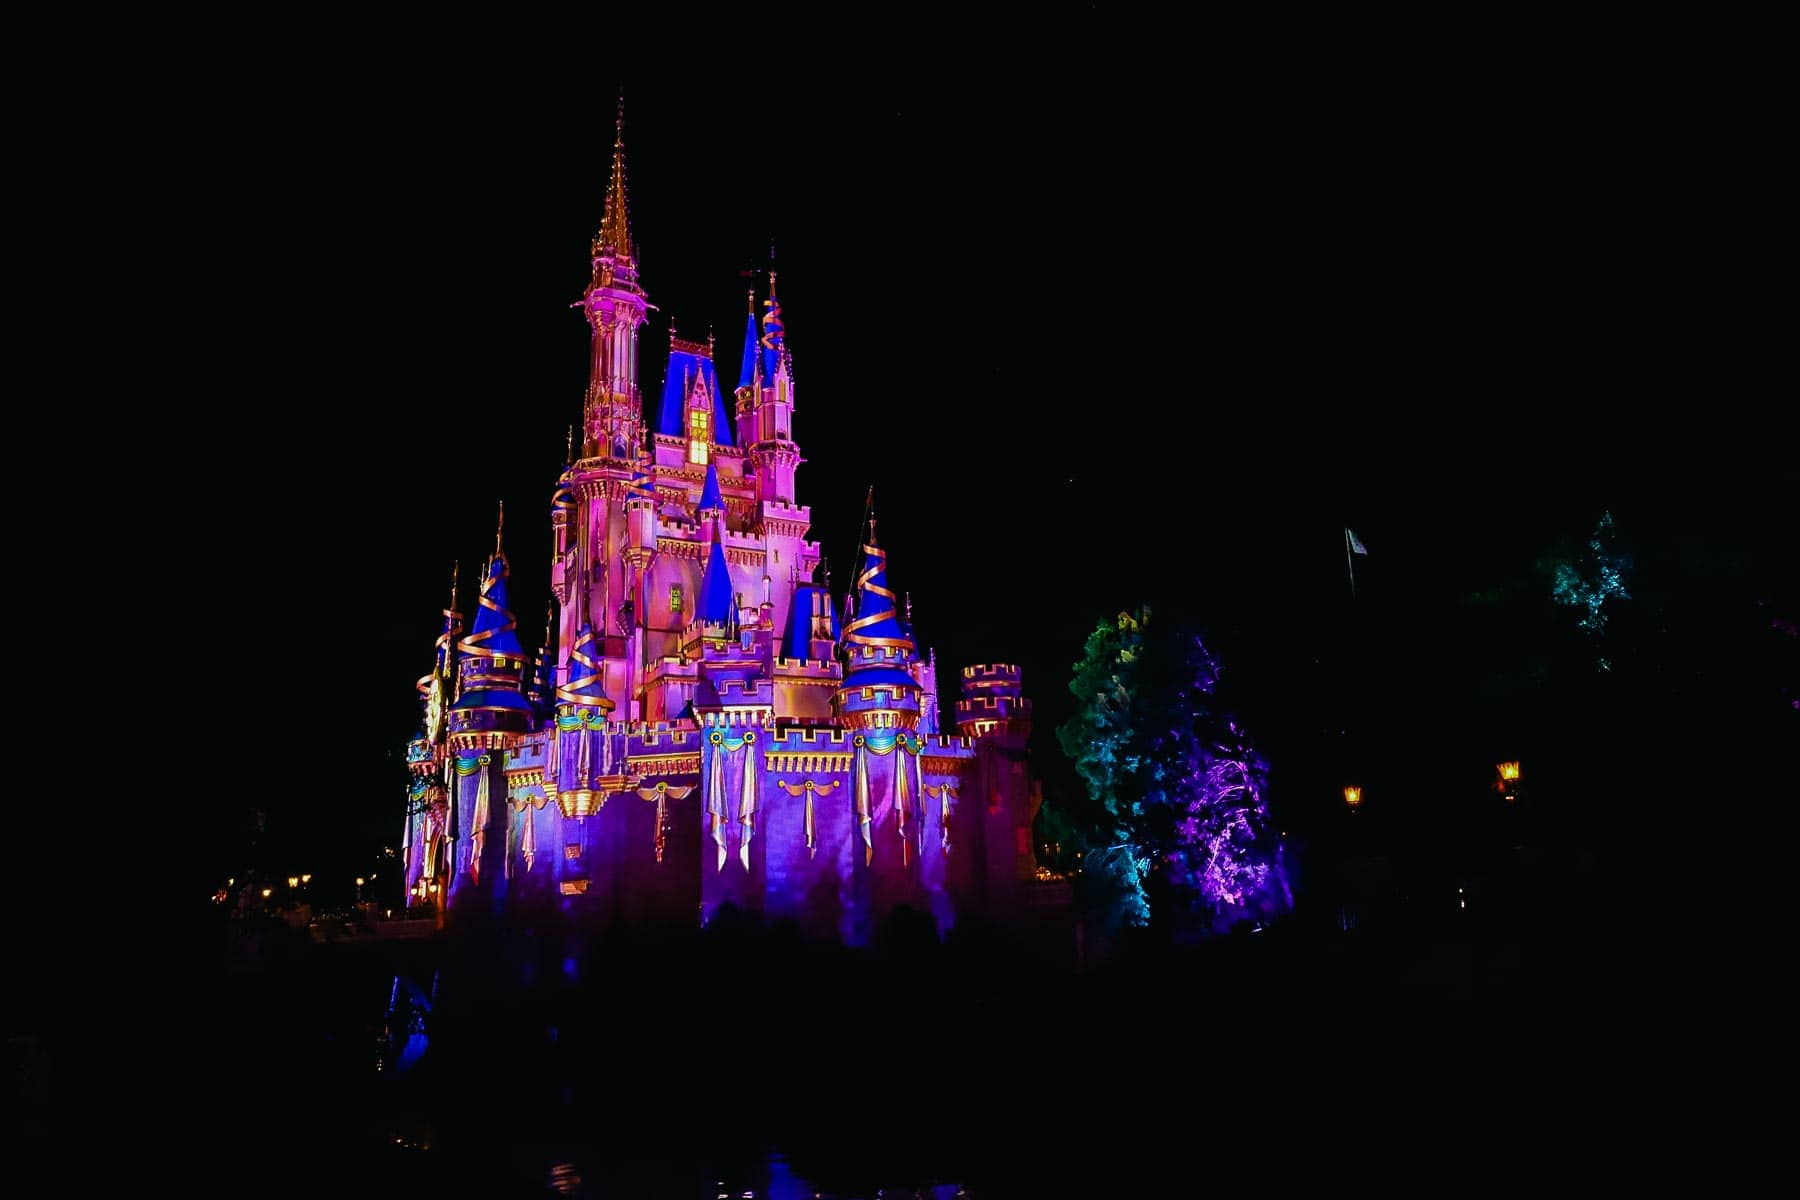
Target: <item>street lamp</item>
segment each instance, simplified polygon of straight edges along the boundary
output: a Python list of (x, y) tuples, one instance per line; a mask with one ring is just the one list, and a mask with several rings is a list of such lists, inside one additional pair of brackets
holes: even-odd
[(309, 873), (300, 875), (301, 882), (304, 884), (310, 884), (311, 875)]
[(272, 894), (272, 888), (263, 888), (261, 891), (262, 898), (266, 900), (270, 898)]
[(299, 887), (299, 876), (291, 876), (287, 878), (287, 883), (290, 889)]
[(1521, 771), (1519, 761), (1504, 761), (1497, 765), (1499, 776), (1499, 788), (1503, 797), (1507, 803), (1516, 802)]
[(361, 905), (361, 890), (365, 882), (365, 878), (358, 876), (355, 880), (357, 891), (357, 903)]
[(1343, 787), (1343, 795), (1348, 810), (1353, 813), (1357, 810), (1362, 801), (1362, 787), (1353, 785)]

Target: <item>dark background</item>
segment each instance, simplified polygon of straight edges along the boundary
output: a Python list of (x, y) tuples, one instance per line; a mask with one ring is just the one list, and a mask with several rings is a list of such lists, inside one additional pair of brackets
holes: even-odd
[[(896, 586), (912, 594), (922, 643), (937, 647), (948, 705), (962, 664), (1022, 663), (1052, 792), (1071, 783), (1047, 732), (1070, 711), (1067, 672), (1094, 620), (1146, 601), (1204, 624), (1277, 771), (1276, 805), (1299, 817), (1379, 756), (1402, 793), (1434, 748), (1476, 773), (1531, 750), (1545, 695), (1576, 681), (1577, 649), (1553, 676), (1526, 670), (1573, 614), (1548, 608), (1538, 559), (1613, 510), (1646, 629), (1676, 625), (1686, 648), (1768, 627), (1758, 604), (1794, 605), (1785, 527), (1794, 478), (1756, 351), (1773, 329), (1751, 285), (1771, 175), (1750, 144), (1650, 93), (1511, 86), (1441, 98), (1370, 79), (1330, 96), (1234, 95), (1154, 73), (1086, 85), (1047, 65), (1000, 89), (974, 74), (915, 75), (873, 64), (868, 72), (779, 85), (665, 75), (625, 79), (631, 222), (654, 315), (642, 345), (653, 403), (670, 319), (691, 337), (715, 329), (725, 374), (736, 370), (749, 272), (775, 262), (798, 379), (799, 486), (843, 589), (851, 575), (853, 531), (871, 483)], [(398, 833), (404, 743), (453, 559), (471, 569), (491, 545), (495, 502), (505, 498), (521, 636), (535, 644), (547, 592), (548, 496), (585, 383), (588, 329), (575, 312), (607, 177), (616, 87), (458, 86), (451, 68), (415, 63), (395, 72), (353, 69), (305, 97), (255, 93), (253, 137), (211, 108), (173, 146), (190, 173), (176, 252), (193, 332), (194, 400), (171, 396), (159, 424), (187, 449), (180, 528), (208, 546), (190, 607), (222, 703), (248, 703), (257, 733), (213, 742), (221, 773), (255, 769), (256, 787), (222, 789), (209, 831), (226, 855), (252, 809), (263, 811), (272, 869), (349, 878)], [(330, 769), (274, 769), (261, 746), (299, 733)], [(1353, 611), (1342, 552), (1346, 524), (1370, 547)], [(1537, 691), (1492, 683), (1525, 672)]]
[[(1495, 760), (1524, 760), (1539, 841), (1597, 857), (1602, 878), (1568, 905), (1638, 935), (1686, 917), (1727, 932), (1788, 876), (1782, 825), (1793, 791), (1777, 757), (1794, 743), (1796, 567), (1784, 286), (1794, 273), (1768, 76), (1693, 46), (1651, 55), (1620, 30), (1487, 56), (1454, 39), (1396, 63), (1287, 36), (1253, 47), (1076, 13), (988, 43), (916, 13), (865, 29), (831, 25), (824, 73), (803, 75), (773, 60), (780, 19), (746, 11), (741, 48), (711, 64), (627, 30), (567, 36), (560, 63), (470, 28), (237, 30), (215, 55), (20, 39), (37, 68), (14, 122), (21, 345), (13, 470), (20, 694), (69, 689), (70, 704), (30, 704), (9, 882), (9, 1028), (48, 1032), (59, 1099), (103, 1098), (126, 1074), (108, 1054), (155, 1059), (154, 1087), (179, 1078), (187, 1043), (157, 1026), (208, 1036), (180, 981), (176, 927), (248, 858), (347, 891), (400, 829), (405, 742), (453, 559), (480, 561), (505, 498), (520, 633), (534, 642), (546, 595), (549, 493), (586, 380), (587, 328), (575, 312), (605, 186), (616, 93), (624, 88), (633, 232), (655, 317), (643, 345), (653, 386), (670, 316), (689, 337), (716, 329), (724, 374), (735, 371), (747, 271), (775, 262), (798, 379), (799, 490), (844, 587), (863, 493), (873, 483), (894, 585), (909, 592), (949, 701), (962, 664), (1015, 660), (1038, 707), (1037, 766), (1053, 801), (1074, 785), (1049, 733), (1072, 710), (1068, 672), (1095, 620), (1143, 602), (1206, 627), (1236, 702), (1272, 763), (1271, 808), (1300, 841), (1454, 873), (1508, 839), (1482, 824)], [(1538, 566), (1560, 543), (1578, 543), (1607, 509), (1634, 564), (1608, 633), (1604, 675)], [(1346, 832), (1336, 790), (1354, 777), (1369, 789), (1363, 829)], [(1342, 557), (1346, 525), (1369, 547), (1352, 605)], [(1715, 982), (1686, 949), (1668, 958), (1686, 990)]]
[[(1769, 319), (1727, 276), (1747, 231), (1721, 210), (1762, 204), (1756, 167), (1720, 136), (1653, 105), (1613, 114), (1593, 95), (1497, 94), (1442, 107), (1371, 84), (1349, 106), (1277, 103), (1243, 114), (1172, 82), (1075, 87), (1048, 71), (1009, 89), (876, 70), (867, 77), (759, 88), (663, 78), (626, 80), (630, 214), (654, 314), (642, 351), (655, 399), (669, 320), (693, 337), (715, 329), (726, 375), (736, 370), (748, 279), (774, 252), (798, 380), (799, 482), (842, 590), (851, 576), (853, 531), (871, 483), (896, 585), (912, 594), (922, 642), (938, 647), (945, 692), (968, 662), (1019, 661), (1045, 730), (1068, 713), (1067, 672), (1095, 619), (1149, 600), (1204, 622), (1287, 780), (1277, 806), (1309, 806), (1334, 774), (1377, 747), (1441, 738), (1446, 719), (1532, 722), (1481, 700), (1483, 677), (1512, 673), (1571, 612), (1545, 615), (1535, 561), (1611, 508), (1650, 603), (1735, 605), (1727, 622), (1772, 598), (1792, 466), (1781, 467), (1768, 385), (1746, 361)], [(276, 771), (254, 798), (298, 869), (341, 875), (398, 832), (401, 745), (417, 723), (409, 684), (425, 667), (451, 560), (478, 563), (505, 498), (521, 635), (535, 643), (546, 596), (549, 490), (585, 384), (588, 330), (575, 312), (609, 167), (614, 88), (558, 104), (530, 92), (439, 94), (423, 112), (375, 78), (354, 78), (336, 106), (273, 111), (265, 133), (215, 196), (203, 270), (241, 238), (243, 267), (220, 302), (216, 368), (241, 380), (242, 451), (202, 455), (206, 513), (235, 492), (242, 558), (232, 600), (208, 596), (220, 651), (272, 657), (294, 700), (325, 700), (333, 779)], [(1359, 614), (1352, 614), (1341, 541), (1346, 524), (1367, 543)], [(1498, 589), (1518, 604), (1500, 621), (1468, 599)], [(1480, 759), (1530, 753), (1499, 727)]]
[[(1571, 744), (1590, 705), (1568, 610), (1548, 607), (1540, 559), (1610, 509), (1636, 565), (1617, 629), (1642, 636), (1662, 692), (1622, 686), (1667, 724), (1780, 711), (1796, 574), (1788, 524), (1795, 479), (1771, 348), (1782, 338), (1767, 293), (1789, 255), (1759, 73), (1705, 78), (1545, 51), (1531, 68), (1486, 56), (1310, 71), (1270, 46), (1184, 48), (1095, 13), (1041, 21), (1030, 54), (953, 41), (919, 54), (907, 25), (881, 55), (858, 33), (808, 74), (763, 59), (675, 70), (631, 37), (570, 40), (567, 64), (429, 29), (397, 51), (381, 30), (318, 45), (312, 29), (245, 54), (84, 90), (82, 70), (58, 76), (19, 126), (33, 219), (20, 221), (27, 344), (44, 355), (21, 420), (20, 543), (61, 632), (25, 646), (34, 678), (73, 679), (86, 700), (131, 706), (141, 730), (184, 764), (175, 830), (200, 895), (234, 872), (256, 811), (271, 871), (308, 871), (343, 888), (399, 830), (400, 765), (452, 560), (478, 563), (505, 498), (520, 632), (534, 643), (546, 594), (548, 496), (585, 382), (588, 331), (575, 312), (606, 182), (616, 95), (626, 93), (631, 218), (654, 315), (643, 354), (654, 397), (670, 318), (689, 336), (716, 329), (726, 376), (736, 368), (747, 272), (776, 263), (798, 378), (799, 489), (844, 588), (864, 492), (872, 483), (896, 586), (912, 594), (921, 641), (938, 649), (947, 705), (963, 664), (1016, 660), (1038, 709), (1039, 768), (1053, 797), (1073, 783), (1048, 734), (1069, 712), (1068, 669), (1095, 620), (1144, 602), (1202, 623), (1276, 772), (1275, 805), (1299, 818), (1381, 757), (1390, 795), (1431, 790), (1422, 751), (1483, 775), (1547, 729)], [(107, 687), (106, 629), (120, 629), (135, 691)], [(1341, 553), (1346, 525), (1370, 547), (1353, 608)]]

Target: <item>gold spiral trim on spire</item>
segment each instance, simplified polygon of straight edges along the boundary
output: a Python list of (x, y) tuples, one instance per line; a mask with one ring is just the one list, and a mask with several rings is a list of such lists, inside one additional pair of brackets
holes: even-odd
[[(858, 591), (865, 591), (887, 598), (895, 607), (891, 611), (860, 615), (844, 627), (843, 638), (861, 645), (914, 649), (914, 642), (908, 638), (893, 638), (859, 634), (858, 630), (888, 618), (898, 619), (896, 595), (892, 590), (874, 582), (875, 576), (886, 569), (886, 551), (875, 545), (865, 544), (861, 547), (866, 557), (864, 567), (853, 588)], [(880, 560), (870, 565), (869, 557)]]

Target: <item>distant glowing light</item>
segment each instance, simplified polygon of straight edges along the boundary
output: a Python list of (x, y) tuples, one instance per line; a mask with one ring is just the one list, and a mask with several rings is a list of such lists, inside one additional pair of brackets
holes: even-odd
[(1360, 786), (1346, 786), (1343, 790), (1344, 799), (1348, 808), (1353, 811), (1359, 806), (1362, 800), (1362, 790)]
[(287, 883), (290, 888), (294, 888), (298, 887), (300, 881), (298, 876), (291, 876), (287, 878)]
[(272, 888), (263, 888), (261, 894), (264, 899), (268, 899), (272, 894)]
[(1517, 781), (1520, 777), (1520, 763), (1516, 761), (1500, 762), (1498, 768), (1501, 779), (1508, 782)]

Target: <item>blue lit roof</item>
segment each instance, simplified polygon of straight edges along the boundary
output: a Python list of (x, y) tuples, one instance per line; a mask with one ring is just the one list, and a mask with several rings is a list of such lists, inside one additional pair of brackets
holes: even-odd
[(715, 367), (710, 357), (703, 354), (671, 348), (657, 424), (658, 433), (670, 436), (686, 436), (687, 394), (696, 375), (703, 376), (714, 402), (713, 438), (716, 443), (726, 445), (734, 444)]
[(466, 653), (490, 653), (522, 656), (524, 652), (516, 633), (516, 624), (508, 606), (507, 591), (508, 568), (505, 557), (498, 555), (491, 562), (487, 579), (483, 584), (473, 630), (462, 640), (461, 649)]
[(754, 382), (755, 376), (757, 352), (759, 341), (756, 318), (754, 313), (747, 316), (747, 322), (739, 383), (739, 388), (750, 387)]
[(712, 541), (710, 556), (701, 587), (698, 609), (699, 617), (703, 622), (728, 623), (732, 614), (734, 597), (725, 557), (722, 538)]
[(804, 583), (795, 589), (791, 605), (784, 649), (785, 657), (803, 659), (809, 657), (814, 597), (821, 594), (825, 595), (825, 608), (830, 617), (830, 627), (835, 638), (838, 626), (837, 617), (826, 588), (818, 585)]
[(856, 617), (843, 631), (844, 640), (853, 644), (885, 645), (902, 644), (907, 651), (913, 648), (910, 638), (898, 620), (892, 591), (887, 585), (885, 552), (876, 545), (872, 530), (869, 543), (863, 547), (865, 554), (863, 569), (859, 574), (856, 587)]
[(596, 636), (590, 625), (583, 624), (571, 649), (569, 680), (555, 691), (558, 702), (580, 705), (592, 705), (608, 710), (615, 706), (605, 693), (602, 678), (598, 669), (600, 655)]
[(721, 510), (725, 508), (717, 475), (716, 464), (709, 459), (697, 510), (716, 509)]

